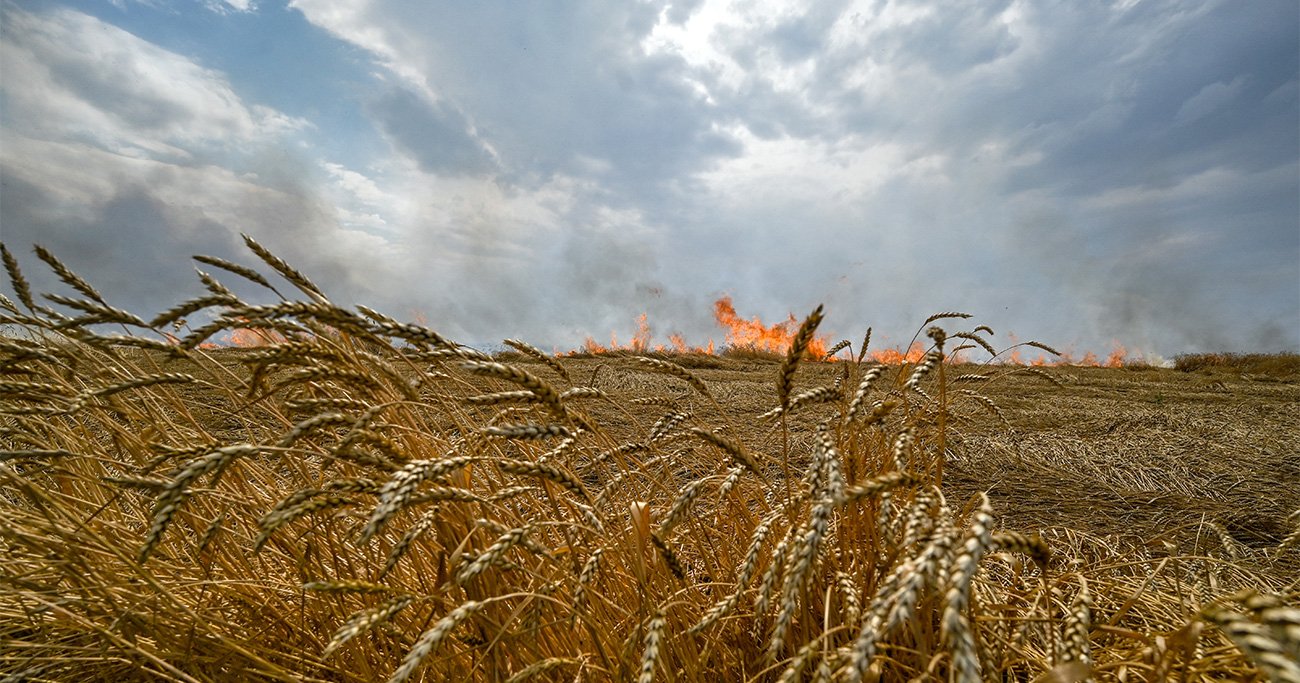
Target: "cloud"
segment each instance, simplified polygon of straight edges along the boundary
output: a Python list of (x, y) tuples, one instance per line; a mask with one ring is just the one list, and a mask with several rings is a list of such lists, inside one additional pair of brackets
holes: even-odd
[(413, 158), (427, 171), (477, 174), (491, 171), (495, 165), (490, 153), (473, 135), (471, 125), (460, 111), (443, 102), (429, 102), (416, 93), (399, 86), (389, 89), (370, 103), (368, 112), (392, 143)]
[[(638, 46), (657, 21), (657, 10), (649, 5), (573, 4), (560, 9), (521, 8), (511, 3), (475, 3), (451, 13), (423, 2), (400, 2), (362, 7), (332, 0), (298, 0), (292, 4), (312, 22), (373, 53), (412, 91), (425, 90), (440, 106), (433, 118), (464, 116), (480, 138), (493, 149), (507, 172), (521, 175), (558, 173), (597, 176), (612, 189), (635, 193), (671, 183), (713, 160), (736, 153), (735, 142), (712, 124), (708, 103), (684, 78), (685, 65), (674, 57), (645, 55)], [(411, 98), (400, 95), (371, 105), (384, 127), (411, 115)], [(427, 160), (450, 158), (436, 142), (403, 145)]]
[[(478, 344), (517, 334), (543, 345), (570, 346), (615, 329), (627, 336), (642, 311), (658, 331), (717, 337), (708, 306), (719, 294), (732, 293), (742, 314), (778, 319), (828, 303), (827, 332), (856, 337), (868, 325), (905, 339), (918, 321), (939, 310), (969, 310), (997, 329), (1102, 351), (1112, 338), (1164, 354), (1211, 348), (1300, 348), (1300, 131), (1296, 127), (1300, 9), (1287, 2), (1189, 4), (1170, 0), (1101, 4), (834, 2), (810, 8), (790, 2), (591, 3), (549, 7), (486, 2), (449, 9), (414, 1), (296, 0), (292, 16), (351, 46), (318, 53), (348, 56), (347, 115), (313, 118), (317, 105), (294, 109), (300, 119), (259, 104), (240, 89), (253, 71), (235, 78), (71, 9), (33, 13), (5, 6), (4, 63), (3, 90), (4, 239), (56, 242), (149, 305), (184, 287), (185, 273), (153, 292), (121, 276), (139, 267), (123, 244), (141, 241), (160, 272), (200, 247), (236, 257), (238, 232), (245, 229), (319, 281), (338, 302), (362, 301), (404, 316), (418, 311), (444, 333)], [(331, 64), (322, 63), (297, 86), (332, 93)]]
[(1175, 122), (1181, 125), (1193, 122), (1228, 106), (1242, 91), (1246, 83), (1246, 76), (1238, 76), (1230, 82), (1217, 82), (1206, 86), (1180, 106), (1174, 118)]
[(243, 103), (222, 75), (135, 37), (125, 31), (84, 14), (58, 9), (36, 15), (7, 6), (4, 12), (4, 42), (0, 46), (0, 64), (9, 76), (4, 81), (6, 134), (46, 139), (74, 139), (122, 154), (144, 158), (165, 158), (178, 162), (195, 162), (204, 156), (238, 152), (306, 126), (306, 121), (289, 117), (268, 108)]

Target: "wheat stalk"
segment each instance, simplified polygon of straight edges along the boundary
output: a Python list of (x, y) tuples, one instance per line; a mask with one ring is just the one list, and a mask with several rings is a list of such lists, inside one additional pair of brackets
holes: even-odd
[(403, 683), (441, 643), (455, 627), (484, 607), (484, 602), (471, 600), (459, 606), (437, 622), (434, 626), (423, 633), (414, 646), (408, 653), (399, 667), (388, 680), (388, 683)]

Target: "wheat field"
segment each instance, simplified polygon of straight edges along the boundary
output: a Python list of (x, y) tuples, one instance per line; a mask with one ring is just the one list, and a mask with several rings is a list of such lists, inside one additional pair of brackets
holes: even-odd
[[(145, 319), (122, 309), (45, 249), (35, 255), (66, 287), (64, 293), (33, 294), (17, 257), (2, 250), (13, 298), (3, 297), (0, 345), (0, 673), (5, 681), (1165, 681), (1300, 681), (1300, 358), (1188, 356), (1175, 369), (1026, 367), (969, 359), (1003, 357), (992, 331), (959, 312), (940, 313), (920, 323), (921, 360), (885, 365), (866, 360), (869, 339), (810, 352), (826, 310), (808, 314), (783, 355), (743, 349), (706, 354), (551, 354), (515, 339), (493, 356), (369, 308), (336, 306), (308, 277), (246, 237), (256, 267), (196, 256), (206, 294)], [(245, 302), (222, 282), (257, 285), (266, 298)], [(211, 344), (231, 333), (258, 341), (242, 348)]]

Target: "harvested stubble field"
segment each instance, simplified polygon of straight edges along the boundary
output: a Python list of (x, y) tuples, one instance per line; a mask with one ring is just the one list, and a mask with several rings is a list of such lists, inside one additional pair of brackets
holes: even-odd
[[(807, 357), (822, 311), (810, 314), (784, 357), (759, 354), (552, 357), (518, 341), (495, 358), (370, 310), (335, 307), (309, 279), (250, 240), (253, 253), (302, 298), (286, 299), (257, 271), (218, 259), (197, 257), (223, 279), (264, 287), (273, 303), (246, 303), (212, 275), (200, 274), (209, 294), (146, 320), (119, 309), (49, 253), (37, 253), (74, 294), (36, 299), (9, 251), (3, 253), (16, 301), (4, 298), (0, 399), (0, 671), (11, 680), (314, 680), (1017, 681), (1300, 680), (1300, 358), (1181, 358), (1180, 369), (1027, 368), (947, 361), (958, 342), (986, 346), (992, 333), (951, 312), (923, 323), (931, 350), (921, 363), (895, 366)], [(264, 330), (270, 343), (256, 348), (206, 348), (204, 341), (234, 329)], [(207, 316), (194, 330), (179, 321)]]

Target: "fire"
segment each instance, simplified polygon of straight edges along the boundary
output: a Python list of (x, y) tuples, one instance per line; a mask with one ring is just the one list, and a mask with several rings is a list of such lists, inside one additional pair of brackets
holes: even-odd
[(239, 348), (253, 348), (283, 343), (287, 341), (285, 337), (279, 333), (272, 330), (245, 328), (233, 328), (217, 336), (214, 341), (204, 342), (198, 346), (202, 349), (212, 349), (232, 347)]
[[(802, 322), (791, 313), (785, 321), (769, 325), (765, 324), (760, 317), (743, 318), (736, 310), (731, 297), (723, 296), (714, 302), (714, 318), (724, 333), (724, 344), (719, 344), (711, 339), (705, 346), (691, 346), (680, 332), (667, 335), (668, 344), (653, 344), (653, 332), (646, 313), (638, 316), (630, 344), (621, 344), (616, 334), (611, 333), (609, 345), (602, 345), (589, 336), (581, 349), (570, 353), (601, 354), (622, 351), (641, 353), (654, 351), (716, 355), (728, 349), (749, 350), (777, 354), (786, 354)], [(1010, 365), (1041, 366), (1122, 367), (1129, 356), (1128, 350), (1118, 342), (1112, 342), (1112, 350), (1103, 361), (1091, 351), (1078, 358), (1068, 351), (1057, 358), (1043, 353), (1034, 355), (1032, 345), (1018, 343), (1013, 334), (1009, 336), (1013, 347), (996, 361)], [(905, 351), (896, 347), (871, 350), (868, 355), (872, 361), (887, 365), (916, 364), (922, 361), (928, 349), (922, 342), (913, 341)], [(818, 336), (809, 343), (809, 356), (822, 359), (830, 345), (827, 338)], [(961, 353), (949, 360), (955, 363), (971, 362)]]
[(878, 363), (890, 365), (897, 365), (905, 363), (912, 364), (920, 363), (924, 356), (927, 349), (918, 342), (913, 342), (907, 351), (903, 352), (896, 348), (883, 349), (870, 352), (871, 358)]
[[(760, 317), (745, 319), (738, 315), (730, 297), (725, 296), (714, 302), (714, 318), (724, 332), (723, 348), (752, 350), (780, 354), (786, 353), (801, 323), (792, 313), (786, 321), (769, 326), (764, 324)], [(646, 313), (637, 317), (637, 327), (630, 344), (621, 345), (616, 334), (612, 333), (609, 345), (602, 345), (589, 336), (579, 351), (594, 354), (608, 353), (615, 351), (696, 353), (714, 355), (719, 354), (719, 344), (711, 339), (704, 346), (690, 346), (682, 334), (675, 332), (668, 335), (668, 344), (652, 344), (653, 334)], [(809, 345), (809, 354), (818, 358), (824, 355), (829, 345), (824, 337), (815, 337)]]
[(1062, 352), (1060, 356), (1055, 357), (1043, 354), (1027, 359), (1021, 353), (1023, 346), (1018, 346), (1009, 352), (1004, 362), (1009, 365), (1024, 365), (1036, 367), (1055, 367), (1062, 366), (1119, 368), (1124, 366), (1130, 354), (1126, 347), (1117, 341), (1111, 341), (1112, 349), (1103, 361), (1094, 351), (1087, 351), (1080, 357), (1076, 357), (1072, 351), (1068, 350)]
[[(729, 296), (725, 296), (714, 302), (714, 313), (716, 321), (724, 328), (728, 346), (732, 348), (749, 349), (774, 353), (785, 353), (790, 346), (801, 322), (791, 313), (787, 320), (768, 327), (757, 316), (749, 320), (739, 317)], [(815, 359), (824, 356), (828, 345), (824, 337), (815, 337), (809, 344), (808, 351)]]

